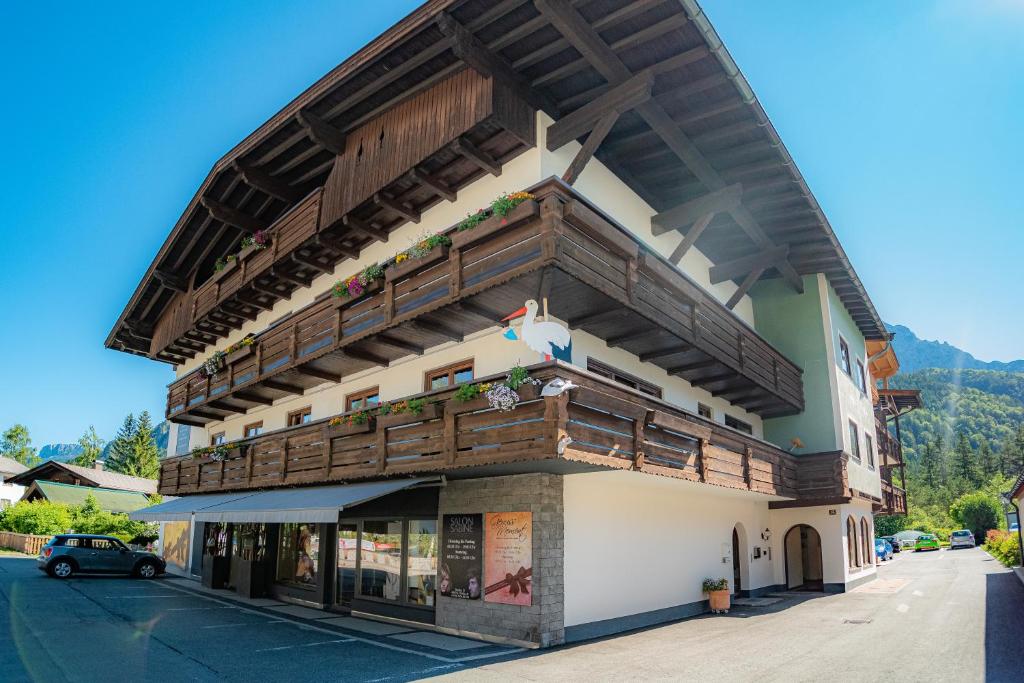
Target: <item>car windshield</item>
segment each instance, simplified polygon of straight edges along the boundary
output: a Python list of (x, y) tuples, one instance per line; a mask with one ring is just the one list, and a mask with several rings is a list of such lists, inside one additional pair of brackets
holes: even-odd
[(972, 532), (966, 531), (956, 531), (951, 534), (955, 537), (963, 537), (970, 536)]

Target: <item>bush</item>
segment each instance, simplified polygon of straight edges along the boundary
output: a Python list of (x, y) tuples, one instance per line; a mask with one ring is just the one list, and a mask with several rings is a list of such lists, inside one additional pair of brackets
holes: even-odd
[(1002, 512), (999, 502), (990, 495), (978, 492), (965, 494), (954, 501), (950, 508), (950, 514), (956, 522), (973, 533), (976, 538), (984, 538), (989, 530), (998, 528)]
[(22, 501), (0, 512), (0, 530), (28, 534), (51, 535), (71, 531), (90, 534), (112, 535), (126, 542), (143, 544), (157, 538), (157, 526), (130, 520), (127, 515), (111, 513), (100, 509), (95, 497), (89, 494), (82, 506), (69, 506), (44, 500)]
[(72, 509), (66, 505), (56, 504), (43, 500), (36, 501), (20, 501), (0, 512), (0, 530), (26, 534), (51, 535), (64, 532), (72, 527)]
[(1016, 566), (1021, 564), (1021, 556), (1019, 542), (1016, 534), (1001, 530), (993, 529), (987, 532), (983, 548), (1004, 565), (1008, 567)]

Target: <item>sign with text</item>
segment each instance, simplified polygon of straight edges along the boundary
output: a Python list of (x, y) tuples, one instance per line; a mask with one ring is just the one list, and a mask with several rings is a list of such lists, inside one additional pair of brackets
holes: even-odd
[(504, 513), (485, 513), (485, 559), (484, 564), (486, 584), (484, 599), (488, 602), (529, 606), (532, 602), (532, 512), (508, 512)]
[(445, 514), (443, 518), (442, 564), (440, 568), (440, 581), (439, 588), (441, 595), (455, 598), (470, 599), (479, 599), (482, 591), (482, 548), (483, 522), (481, 514)]

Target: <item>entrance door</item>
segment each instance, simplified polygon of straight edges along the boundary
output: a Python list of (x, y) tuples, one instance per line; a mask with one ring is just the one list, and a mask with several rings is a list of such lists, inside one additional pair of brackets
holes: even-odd
[(740, 545), (737, 529), (734, 527), (732, 534), (732, 545), (733, 573), (734, 573), (732, 585), (734, 594), (738, 594), (741, 589)]
[(812, 526), (802, 524), (793, 527), (787, 533), (784, 540), (786, 562), (787, 588), (797, 590), (822, 591), (824, 587), (820, 536)]

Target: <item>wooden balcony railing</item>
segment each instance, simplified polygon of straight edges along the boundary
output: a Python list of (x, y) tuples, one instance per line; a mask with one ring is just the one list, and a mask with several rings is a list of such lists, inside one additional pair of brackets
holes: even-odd
[(894, 484), (883, 475), (881, 483), (882, 503), (874, 505), (874, 513), (879, 516), (903, 515), (907, 514), (907, 506), (906, 491), (902, 488)]
[(165, 496), (346, 481), (413, 473), (446, 472), (462, 468), (532, 462), (539, 471), (588, 471), (598, 468), (634, 470), (752, 492), (794, 498), (819, 496), (827, 483), (820, 480), (825, 471), (836, 473), (831, 488), (841, 487), (845, 477), (835, 458), (807, 459), (812, 475), (804, 476), (805, 459), (626, 387), (555, 360), (529, 367), (531, 376), (545, 383), (559, 376), (580, 386), (558, 397), (541, 397), (536, 387), (524, 386), (520, 391), (523, 401), (511, 412), (497, 412), (482, 398), (467, 402), (455, 401), (452, 388), (418, 394), (428, 402), (422, 413), (379, 416), (359, 425), (330, 426), (328, 418), (238, 442), (228, 458), (222, 461), (186, 456), (168, 458), (162, 462), (159, 491)]
[(548, 181), (532, 189), (538, 201), (525, 202), (505, 219), (491, 218), (470, 231), (453, 234), (452, 250), (407, 265), (376, 290), (354, 300), (333, 299), (328, 293), (256, 337), (254, 345), (228, 356), (225, 369), (211, 378), (196, 370), (169, 387), (167, 415), (172, 421), (201, 425), (305, 389), (370, 367), (387, 365), (390, 361), (492, 326), (527, 299), (550, 295), (550, 313), (629, 351), (693, 383), (766, 417), (797, 412), (803, 409), (801, 370), (669, 263), (639, 243), (631, 234), (602, 216), (560, 182)]

